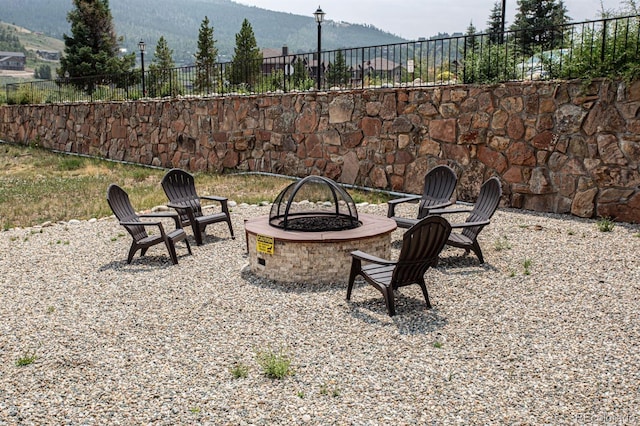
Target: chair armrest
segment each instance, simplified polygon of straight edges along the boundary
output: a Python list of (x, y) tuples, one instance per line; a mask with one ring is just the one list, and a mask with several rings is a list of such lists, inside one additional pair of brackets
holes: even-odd
[(151, 222), (140, 221), (138, 222), (118, 222), (123, 226), (144, 226), (146, 227), (151, 226), (158, 227), (160, 231), (161, 236), (165, 239), (165, 233), (164, 228), (161, 222), (155, 222), (157, 221)]
[(406, 202), (415, 202), (420, 201), (421, 197), (417, 195), (413, 195), (415, 196), (411, 196), (400, 198), (390, 200), (386, 203), (391, 204), (398, 204)]
[(461, 213), (468, 213), (472, 211), (472, 209), (429, 209), (429, 213), (431, 214), (438, 215), (444, 214)]
[(138, 221), (134, 221), (132, 222), (119, 222), (120, 225), (125, 226), (157, 226), (161, 225), (161, 222), (152, 222)]
[(140, 218), (170, 218), (174, 220), (176, 228), (182, 228), (182, 223), (179, 216), (176, 212), (154, 212), (152, 213), (148, 213), (139, 215)]
[(350, 253), (353, 258), (359, 259), (367, 262), (379, 264), (384, 265), (393, 265), (397, 263), (397, 262), (384, 259), (378, 257), (361, 251), (357, 250)]
[(228, 199), (227, 197), (215, 196), (201, 196), (198, 198), (206, 200), (219, 201), (227, 201)]
[(388, 210), (387, 217), (391, 217), (395, 216), (395, 206), (401, 203), (410, 202), (414, 203), (420, 201), (421, 197), (416, 195), (412, 196), (394, 199), (390, 200), (387, 202), (388, 206)]
[(228, 202), (228, 198), (226, 197), (214, 196), (200, 196), (199, 198), (204, 200), (215, 201), (216, 201), (220, 203), (222, 212), (229, 216)]
[(472, 222), (468, 222), (456, 224), (452, 224), (451, 227), (454, 228), (463, 228), (479, 226), (485, 226), (489, 224), (490, 223), (489, 219), (484, 221)]

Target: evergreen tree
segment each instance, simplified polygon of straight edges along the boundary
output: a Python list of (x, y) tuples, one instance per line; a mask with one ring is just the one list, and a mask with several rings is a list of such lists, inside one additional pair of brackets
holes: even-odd
[(149, 80), (148, 89), (150, 97), (176, 95), (180, 92), (177, 89), (177, 78), (173, 56), (173, 50), (169, 48), (167, 42), (162, 35), (157, 43), (152, 62), (149, 67)]
[(51, 67), (47, 64), (44, 64), (37, 66), (34, 71), (34, 78), (39, 79), (45, 80), (49, 80), (52, 78)]
[(504, 39), (502, 32), (502, 11), (501, 4), (497, 0), (494, 4), (487, 22), (487, 32), (489, 35), (489, 41), (494, 44), (501, 43)]
[(351, 77), (351, 73), (346, 63), (345, 57), (341, 50), (338, 50), (335, 57), (334, 62), (330, 64), (324, 76), (325, 80), (331, 85), (344, 85), (348, 83)]
[(230, 79), (232, 84), (246, 83), (253, 86), (261, 70), (262, 55), (258, 48), (255, 36), (251, 25), (245, 17), (240, 32), (235, 35), (236, 44), (231, 66), (231, 75)]
[(313, 87), (314, 83), (315, 84), (309, 73), (307, 65), (303, 59), (297, 58), (293, 64), (294, 65), (293, 76), (293, 84), (296, 89), (303, 90), (307, 90)]
[(200, 26), (198, 40), (198, 49), (196, 55), (196, 75), (194, 83), (194, 88), (197, 92), (206, 93), (210, 93), (215, 87), (215, 82), (217, 75), (216, 65), (217, 49), (215, 45), (216, 41), (213, 37), (214, 28), (209, 26), (210, 22), (206, 15)]
[[(68, 13), (67, 18), (71, 25), (71, 36), (64, 34), (65, 48), (58, 75), (63, 76), (68, 73), (75, 85), (91, 93), (95, 88), (95, 84), (111, 82), (111, 78), (104, 77), (110, 75), (123, 75), (135, 65), (135, 53), (119, 57), (119, 43), (114, 28), (108, 0), (73, 0), (74, 8)], [(77, 79), (81, 77), (89, 77), (91, 76), (101, 76), (90, 79)]]
[(478, 41), (476, 36), (477, 30), (472, 21), (471, 21), (469, 25), (466, 30), (465, 37), (465, 46), (466, 52), (475, 52), (478, 46)]
[(561, 25), (566, 24), (569, 20), (567, 14), (567, 10), (562, 0), (518, 0), (518, 11), (516, 15), (514, 23), (511, 27), (511, 30), (516, 31), (515, 36), (517, 43), (523, 54), (529, 55), (536, 51), (550, 50), (562, 46), (563, 42), (563, 33)]

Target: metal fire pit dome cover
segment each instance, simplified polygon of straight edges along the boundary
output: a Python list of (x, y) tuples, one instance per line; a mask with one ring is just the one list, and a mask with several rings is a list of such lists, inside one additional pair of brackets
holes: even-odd
[(330, 179), (320, 176), (309, 176), (287, 186), (276, 198), (272, 206), (269, 217), (270, 225), (287, 230), (312, 232), (331, 231), (336, 231), (355, 228), (361, 225), (353, 199), (343, 188)]

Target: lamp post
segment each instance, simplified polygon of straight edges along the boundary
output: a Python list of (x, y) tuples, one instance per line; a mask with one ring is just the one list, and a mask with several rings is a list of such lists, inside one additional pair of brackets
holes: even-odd
[(146, 97), (145, 79), (144, 60), (144, 54), (146, 46), (144, 41), (140, 40), (138, 44), (139, 50), (140, 50), (141, 60), (141, 73), (142, 93), (143, 97)]
[(506, 0), (502, 0), (501, 19), (501, 29), (500, 42), (504, 44), (504, 40), (505, 24)]
[(320, 90), (321, 82), (321, 71), (322, 73), (321, 64), (321, 25), (323, 21), (325, 13), (320, 7), (314, 12), (314, 16), (316, 21), (318, 25), (317, 44), (317, 71), (316, 75), (317, 79), (316, 86), (317, 84), (317, 90)]

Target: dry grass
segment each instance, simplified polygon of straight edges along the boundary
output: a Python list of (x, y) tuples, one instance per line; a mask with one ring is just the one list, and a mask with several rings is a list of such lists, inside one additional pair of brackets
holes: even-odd
[[(0, 144), (0, 229), (31, 226), (50, 221), (54, 222), (72, 219), (86, 219), (112, 215), (105, 198), (108, 185), (115, 182), (127, 191), (136, 209), (143, 210), (166, 203), (166, 197), (159, 184), (166, 171), (93, 159), (52, 153), (39, 148)], [(240, 203), (258, 203), (262, 201), (271, 201), (292, 181), (286, 178), (252, 175), (218, 175), (199, 173), (196, 177), (196, 184), (201, 195), (221, 195)], [(388, 200), (383, 194), (349, 191), (355, 201), (382, 202)]]

